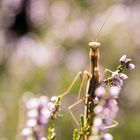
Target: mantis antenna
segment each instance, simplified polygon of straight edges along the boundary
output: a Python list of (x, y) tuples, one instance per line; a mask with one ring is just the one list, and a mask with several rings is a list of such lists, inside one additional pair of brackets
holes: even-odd
[[(112, 14), (113, 9), (111, 9), (111, 10), (107, 15), (103, 22), (103, 23), (100, 28), (96, 36), (95, 42), (96, 40), (97, 42), (97, 40), (100, 36), (101, 32), (103, 29), (107, 21)], [(115, 5), (118, 1), (119, 0), (116, 0), (115, 3)]]
[(96, 36), (96, 42), (98, 38), (99, 38), (100, 34), (103, 29), (103, 28), (105, 25), (110, 16), (111, 16), (112, 12), (109, 12), (104, 21), (98, 32)]

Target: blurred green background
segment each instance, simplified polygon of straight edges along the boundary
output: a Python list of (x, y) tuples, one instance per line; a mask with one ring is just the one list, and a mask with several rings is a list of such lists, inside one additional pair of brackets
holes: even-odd
[[(108, 0), (50, 0), (1, 0), (0, 3), (0, 140), (11, 140), (22, 139), (19, 134), (24, 126), (24, 99), (32, 95), (46, 95), (50, 97), (54, 95), (59, 95), (67, 89), (71, 82), (79, 71), (88, 70), (89, 72), (89, 52), (88, 43), (96, 38), (99, 31), (105, 20), (106, 21), (98, 39), (101, 44), (100, 51), (100, 71), (102, 75), (104, 69), (107, 68), (113, 70), (119, 65), (119, 59), (123, 54), (127, 54), (133, 61), (137, 68), (131, 72), (127, 72), (129, 75), (129, 79), (125, 81), (121, 94), (119, 102), (120, 109), (117, 119), (119, 126), (110, 130), (114, 136), (114, 140), (140, 140), (140, 89), (139, 82), (140, 76), (139, 72), (140, 66), (139, 56), (140, 50), (140, 0), (122, 0), (118, 1)], [(67, 108), (76, 101), (80, 82), (80, 79), (62, 103), (62, 111), (63, 117), (59, 117), (56, 123), (57, 129), (58, 139), (72, 139), (72, 134), (73, 128), (77, 126), (69, 114)], [(82, 104), (72, 109), (78, 118), (80, 113), (83, 109)]]

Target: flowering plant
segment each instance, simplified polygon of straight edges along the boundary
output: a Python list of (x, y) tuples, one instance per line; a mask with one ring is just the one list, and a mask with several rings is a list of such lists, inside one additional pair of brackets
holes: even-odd
[[(115, 120), (117, 114), (119, 109), (118, 107), (117, 100), (119, 97), (120, 91), (123, 85), (124, 80), (128, 78), (124, 73), (123, 73), (125, 69), (131, 70), (135, 68), (135, 66), (131, 61), (126, 55), (123, 55), (120, 59), (120, 64), (114, 72), (107, 70), (110, 72), (110, 76), (107, 78), (101, 81), (99, 85), (96, 89), (95, 92), (95, 96), (93, 99), (93, 104), (89, 103), (87, 104), (91, 106), (90, 108), (93, 113), (88, 116), (87, 120), (93, 120), (93, 122), (87, 121), (85, 122), (83, 115), (81, 115), (80, 125), (80, 129), (75, 129), (73, 135), (73, 140), (83, 140), (81, 139), (88, 140), (90, 139), (95, 140), (113, 140), (113, 137), (108, 131), (109, 128), (114, 127), (118, 124)], [(61, 103), (63, 96), (57, 96), (59, 97), (53, 96), (49, 101), (48, 97), (44, 96), (42, 96), (38, 98), (32, 98), (27, 101), (26, 106), (27, 111), (26, 115), (27, 117), (26, 128), (23, 129), (22, 134), (24, 139), (27, 140), (54, 140), (56, 139), (55, 126), (54, 122), (58, 115), (58, 113), (60, 109)], [(46, 137), (46, 135), (47, 124), (48, 125), (48, 132)], [(84, 100), (87, 98), (89, 97), (85, 97)]]

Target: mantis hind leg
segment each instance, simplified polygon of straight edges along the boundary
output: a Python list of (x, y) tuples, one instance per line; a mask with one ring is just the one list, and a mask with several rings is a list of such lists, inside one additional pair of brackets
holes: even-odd
[[(76, 118), (71, 110), (73, 108), (80, 103), (85, 100), (86, 97), (84, 97), (84, 86), (86, 78), (88, 81), (91, 77), (91, 74), (89, 72), (85, 71), (83, 73), (81, 72), (78, 73), (68, 88), (65, 92), (58, 96), (62, 97), (66, 96), (70, 91), (79, 78), (81, 79), (81, 83), (78, 95), (78, 101), (73, 104), (72, 105), (68, 107), (68, 109), (70, 113), (70, 114), (78, 126), (79, 126), (79, 124)], [(81, 95), (82, 92), (83, 97), (84, 98), (80, 99)]]
[(79, 100), (73, 104), (68, 107), (68, 109), (70, 113), (70, 114), (74, 120), (77, 125), (78, 127), (79, 125), (79, 124), (75, 116), (71, 110), (73, 109), (71, 108), (75, 108), (74, 107), (82, 102), (87, 98), (89, 98), (87, 97), (89, 96), (85, 97)]
[[(71, 108), (75, 108), (74, 107), (82, 102), (87, 98), (89, 97), (85, 97), (84, 94), (84, 85), (86, 78), (88, 81), (91, 77), (90, 73), (89, 73), (86, 71), (84, 71), (82, 77), (82, 79), (79, 91), (78, 97), (78, 101), (73, 104), (72, 105), (68, 107), (68, 109), (70, 113), (70, 114), (74, 120), (77, 125), (79, 126), (79, 124), (75, 116), (71, 110), (73, 109)], [(81, 92), (83, 94), (83, 98), (81, 99), (80, 100)]]

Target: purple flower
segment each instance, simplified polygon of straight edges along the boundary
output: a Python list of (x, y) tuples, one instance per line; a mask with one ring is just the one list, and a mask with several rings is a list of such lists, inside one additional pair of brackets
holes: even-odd
[(29, 109), (36, 109), (38, 106), (38, 99), (36, 98), (32, 98), (28, 100), (26, 104), (26, 108)]
[(48, 108), (50, 112), (54, 112), (56, 109), (56, 104), (52, 102), (49, 102), (48, 104)]
[(125, 68), (131, 69), (130, 70), (135, 68), (135, 65), (131, 63), (131, 59), (130, 59), (126, 57), (128, 56), (124, 55), (120, 58), (121, 66), (120, 64), (115, 72), (111, 72), (112, 74), (111, 76), (101, 82), (100, 86), (95, 90), (95, 94), (97, 99), (99, 100), (94, 109), (95, 119), (94, 117), (93, 129), (94, 129), (99, 140), (113, 140), (113, 138), (111, 134), (107, 133), (108, 128), (113, 125), (115, 117), (116, 117), (119, 109), (118, 106), (117, 102), (115, 99), (119, 97), (121, 87), (122, 87), (124, 80), (125, 80), (129, 77), (123, 73), (122, 73)]
[(26, 125), (28, 128), (32, 128), (36, 127), (37, 123), (37, 120), (34, 118), (28, 120)]
[(127, 59), (127, 57), (128, 56), (124, 55), (120, 58), (120, 62), (123, 63), (125, 63)]
[(124, 73), (119, 73), (116, 71), (117, 72), (113, 72), (112, 75), (112, 85), (115, 86), (122, 87), (123, 85), (123, 80), (127, 79), (128, 78), (127, 75), (123, 74)]
[[(101, 86), (97, 88), (95, 92), (96, 96), (97, 96), (101, 97), (99, 99), (99, 103), (95, 106), (94, 110), (95, 116), (93, 124), (93, 128), (96, 130), (97, 134), (98, 135), (103, 134), (102, 140), (108, 140), (112, 138), (114, 137), (109, 137), (108, 133), (106, 133), (109, 126), (111, 126), (113, 123), (113, 121), (117, 114), (118, 110), (118, 106), (116, 101), (115, 98), (117, 98), (119, 94), (121, 88), (117, 86), (114, 86), (105, 88)], [(115, 79), (116, 78), (119, 78), (119, 80), (121, 80), (118, 73), (117, 73), (113, 75)]]
[(124, 80), (128, 79), (128, 76), (122, 73), (120, 73), (119, 76), (122, 80)]
[(126, 54), (125, 56), (124, 54), (120, 59), (121, 65), (124, 65), (125, 63), (126, 67), (126, 68), (130, 69), (128, 70), (133, 70), (135, 67), (135, 65), (131, 63), (131, 59), (127, 58)]
[(102, 118), (99, 117), (95, 117), (94, 120), (94, 124), (93, 124), (96, 129), (100, 129), (98, 128), (102, 127)]
[[(23, 129), (23, 133), (24, 133), (23, 137), (27, 136), (28, 139), (29, 135), (28, 133), (30, 132), (30, 134), (33, 138), (34, 136), (36, 140), (44, 140), (42, 139), (43, 137), (43, 129), (45, 129), (45, 126), (48, 122), (51, 116), (51, 113), (48, 108), (48, 98), (46, 96), (42, 96), (39, 98), (33, 98), (29, 99), (26, 103), (27, 113), (26, 112), (27, 118), (26, 129)], [(34, 134), (36, 135), (33, 135)]]
[(45, 137), (43, 137), (39, 140), (47, 140), (47, 138)]
[(39, 99), (39, 106), (42, 107), (47, 107), (47, 105), (49, 101), (48, 97), (44, 96), (41, 96)]
[(114, 99), (110, 99), (107, 104), (107, 105), (110, 110), (110, 114), (109, 114), (111, 118), (115, 118), (117, 114), (118, 110), (118, 106), (116, 100)]
[(99, 102), (99, 98), (97, 97), (96, 96), (93, 100), (94, 104), (98, 104)]
[(43, 116), (40, 116), (39, 121), (38, 119), (38, 124), (41, 126), (43, 126), (49, 122), (49, 119), (47, 119)]
[(40, 125), (44, 125), (48, 123), (51, 116), (51, 112), (46, 108), (43, 108), (40, 113), (40, 117), (38, 119)]
[(56, 102), (58, 98), (57, 96), (52, 96), (51, 99), (52, 102)]
[(31, 109), (33, 110), (29, 110), (27, 113), (27, 117), (30, 118), (37, 118), (38, 114), (38, 111), (35, 109)]
[(94, 120), (94, 121), (93, 125), (97, 132), (98, 131), (100, 133), (105, 133), (106, 131), (104, 130), (107, 130), (108, 126), (112, 125), (113, 121), (114, 117), (115, 118), (118, 111), (118, 107), (116, 101), (113, 99), (106, 99), (106, 102), (102, 103), (104, 102), (100, 102), (94, 109), (94, 112), (96, 116)]
[(131, 70), (133, 70), (135, 67), (135, 65), (131, 63), (128, 64), (128, 69)]
[(24, 128), (22, 131), (22, 135), (24, 139), (27, 139), (32, 133), (32, 129), (30, 128)]
[(102, 80), (104, 81), (101, 81), (101, 85), (102, 87), (106, 87), (106, 80)]
[(117, 98), (120, 92), (120, 87), (116, 86), (112, 86), (111, 88), (110, 86), (109, 93), (110, 97), (115, 98)]
[(123, 80), (119, 78), (114, 78), (113, 81), (112, 85), (115, 86), (122, 87), (123, 85)]
[(104, 87), (101, 86), (99, 87), (95, 90), (95, 95), (98, 97), (103, 97), (105, 95), (106, 91)]
[(98, 115), (102, 113), (103, 109), (103, 105), (99, 105), (101, 104), (97, 105), (94, 109), (95, 116), (96, 115)]
[(101, 140), (113, 140), (113, 136), (109, 133), (105, 133), (107, 134), (104, 134)]

